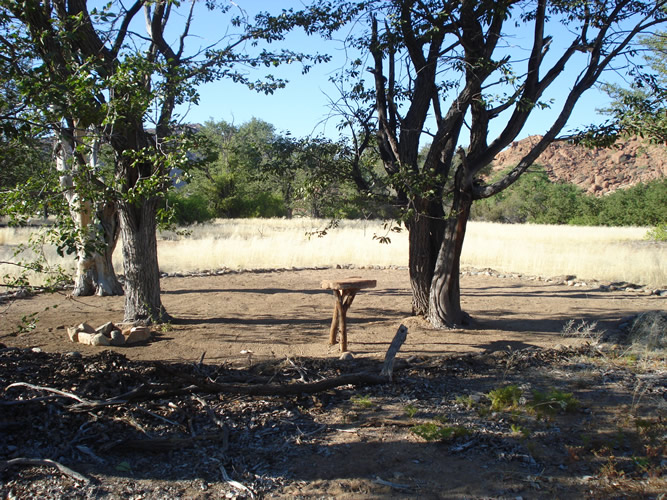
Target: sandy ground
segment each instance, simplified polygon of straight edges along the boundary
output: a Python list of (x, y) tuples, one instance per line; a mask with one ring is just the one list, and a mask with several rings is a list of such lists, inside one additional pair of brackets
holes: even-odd
[[(334, 357), (340, 355), (338, 347), (327, 344), (334, 302), (332, 292), (320, 288), (321, 280), (355, 276), (377, 280), (377, 288), (360, 291), (348, 314), (348, 349), (357, 357), (382, 357), (399, 326), (402, 322), (410, 330), (400, 355), (441, 355), (458, 352), (480, 352), (577, 343), (582, 339), (562, 337), (561, 332), (568, 320), (596, 322), (598, 331), (612, 331), (624, 317), (650, 310), (664, 310), (667, 304), (664, 297), (640, 295), (635, 292), (601, 291), (597, 288), (564, 286), (535, 280), (466, 275), (462, 279), (462, 306), (473, 318), (473, 323), (464, 330), (432, 330), (421, 320), (411, 317), (409, 277), (407, 270), (327, 270), (234, 273), (200, 277), (169, 277), (162, 280), (163, 304), (175, 320), (157, 330), (155, 340), (147, 345), (112, 348), (135, 360), (199, 361), (204, 353), (206, 362), (246, 364), (250, 355), (253, 361), (290, 357)], [(123, 297), (91, 297), (69, 298), (63, 293), (33, 297), (2, 306), (1, 339), (7, 346), (40, 348), (48, 352), (80, 351), (84, 355), (98, 353), (100, 348), (71, 344), (67, 338), (66, 328), (85, 321), (96, 327), (108, 321), (119, 322), (123, 320)], [(35, 330), (15, 336), (6, 335), (16, 330), (22, 316), (38, 312)]]
[[(157, 329), (153, 342), (129, 347), (94, 347), (70, 343), (65, 328), (86, 321), (95, 326), (123, 319), (123, 298), (68, 298), (65, 294), (41, 295), (4, 304), (0, 312), (0, 378), (7, 386), (0, 395), (0, 498), (226, 498), (355, 499), (663, 498), (665, 489), (665, 369), (660, 360), (645, 368), (630, 359), (615, 359), (594, 346), (548, 348), (586, 343), (586, 338), (561, 335), (568, 321), (596, 323), (598, 332), (614, 332), (626, 318), (648, 310), (665, 310), (665, 297), (490, 276), (463, 276), (463, 305), (474, 321), (466, 330), (433, 330), (410, 314), (409, 278), (406, 270), (327, 270), (234, 273), (201, 277), (170, 277), (162, 280), (163, 302), (174, 321)], [(410, 330), (400, 352), (393, 382), (371, 386), (345, 386), (312, 394), (258, 396), (191, 390), (193, 381), (204, 386), (211, 381), (286, 386), (363, 370), (377, 372), (380, 361), (401, 322)], [(319, 282), (353, 276), (377, 280), (378, 287), (360, 292), (349, 311), (349, 349), (356, 359), (340, 361), (338, 346), (327, 345), (334, 297)], [(176, 388), (174, 392), (133, 401), (122, 400), (79, 412), (71, 398), (43, 397), (47, 386), (97, 402), (143, 386)], [(572, 412), (557, 407), (554, 414), (541, 413), (540, 406), (530, 406), (535, 389), (546, 393), (554, 388), (571, 394), (579, 404)], [(93, 479), (85, 484), (48, 466), (8, 466), (6, 460), (35, 457), (52, 458)], [(521, 389), (528, 399), (515, 407), (490, 411), (491, 391), (508, 384)], [(430, 441), (415, 434), (419, 425), (456, 428), (465, 432), (459, 438)], [(38, 312), (35, 329), (17, 332), (22, 317)]]

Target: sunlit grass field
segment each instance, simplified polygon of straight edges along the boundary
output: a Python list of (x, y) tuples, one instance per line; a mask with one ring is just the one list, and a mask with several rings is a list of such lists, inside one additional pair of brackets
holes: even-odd
[[(186, 228), (186, 232), (164, 232), (160, 234), (158, 246), (161, 271), (169, 273), (227, 269), (255, 269), (354, 266), (408, 266), (407, 232), (388, 232), (381, 221), (342, 221), (322, 237), (309, 233), (326, 227), (329, 221), (308, 219), (225, 219)], [(667, 285), (667, 244), (644, 241), (648, 228), (622, 228), (500, 224), (471, 222), (468, 227), (462, 258), (462, 265), (477, 268), (490, 268), (507, 273), (512, 272), (545, 277), (571, 274), (585, 280), (623, 281), (659, 287)], [(14, 245), (27, 240), (30, 229), (0, 228), (0, 261), (10, 260)], [(122, 259), (118, 248), (114, 257), (117, 272), (122, 273)], [(381, 244), (375, 236), (389, 236), (391, 244)], [(0, 266), (0, 274), (13, 273), (11, 266)], [(49, 259), (59, 259), (53, 249), (45, 249)], [(72, 267), (68, 260), (63, 264)]]

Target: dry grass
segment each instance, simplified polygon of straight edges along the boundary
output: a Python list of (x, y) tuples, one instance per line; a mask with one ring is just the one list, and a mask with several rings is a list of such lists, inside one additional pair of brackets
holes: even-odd
[[(326, 227), (327, 221), (304, 219), (248, 219), (242, 220), (221, 220), (191, 227), (187, 236), (165, 231), (160, 235), (159, 254), (161, 269), (165, 272), (183, 272), (225, 268), (242, 269), (309, 267), (345, 265), (368, 266), (406, 266), (408, 261), (407, 233), (389, 233), (391, 244), (380, 244), (374, 237), (388, 234), (381, 221), (341, 221), (339, 227), (332, 229), (322, 238), (306, 233)], [(619, 228), (528, 225), (509, 225), (473, 222), (469, 224), (462, 259), (462, 265), (480, 268), (490, 267), (499, 271), (542, 276), (573, 274), (582, 279), (595, 279), (605, 281), (624, 281), (660, 287), (667, 285), (667, 245), (663, 243), (649, 243), (643, 240), (648, 228)], [(28, 229), (1, 228), (0, 233), (0, 260), (9, 260), (14, 245), (27, 240)], [(117, 270), (122, 271), (121, 256), (118, 250), (115, 256)], [(14, 270), (3, 265), (0, 269), (1, 275)], [(55, 252), (48, 250), (49, 258), (55, 258)]]

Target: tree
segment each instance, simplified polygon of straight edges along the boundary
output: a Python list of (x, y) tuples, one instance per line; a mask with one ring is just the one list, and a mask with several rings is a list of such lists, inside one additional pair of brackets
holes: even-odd
[[(86, 0), (56, 0), (49, 2), (3, 0), (0, 5), (3, 34), (0, 41), (6, 53), (19, 60), (32, 61), (17, 76), (23, 99), (42, 112), (44, 123), (55, 124), (65, 143), (62, 162), (66, 164), (71, 150), (76, 168), (71, 169), (77, 179), (65, 188), (77, 191), (75, 212), (86, 211), (92, 194), (102, 194), (102, 200), (118, 208), (125, 275), (125, 321), (162, 321), (169, 318), (160, 301), (156, 232), (158, 210), (171, 183), (170, 171), (186, 164), (189, 135), (175, 132), (174, 122), (176, 105), (197, 102), (196, 85), (219, 78), (228, 78), (269, 94), (285, 83), (268, 75), (264, 81), (252, 81), (243, 69), (247, 66), (272, 66), (292, 62), (316, 62), (327, 60), (326, 56), (307, 56), (288, 50), (257, 50), (251, 56), (246, 50), (261, 41), (270, 42), (282, 40), (284, 33), (296, 25), (288, 17), (277, 20), (267, 15), (262, 18), (262, 26), (254, 28), (243, 14), (229, 19), (230, 26), (240, 27), (237, 34), (224, 36), (213, 45), (186, 50), (199, 2), (179, 3), (166, 0), (149, 1), (137, 0), (127, 7), (121, 2), (112, 2), (99, 9), (89, 9)], [(95, 136), (90, 141), (78, 139), (90, 136), (89, 131), (99, 134), (99, 141), (110, 146), (113, 153), (113, 182), (101, 185), (86, 160), (94, 151)], [(138, 35), (133, 28), (134, 18), (143, 10), (147, 35)], [(228, 13), (233, 4), (210, 1), (204, 5), (215, 12)], [(148, 130), (146, 120), (154, 116), (154, 130)], [(167, 37), (174, 29), (178, 34), (170, 44)]]
[(601, 87), (612, 99), (610, 106), (600, 111), (610, 116), (610, 120), (601, 125), (593, 124), (574, 138), (585, 145), (606, 147), (614, 144), (620, 137), (639, 136), (651, 142), (667, 144), (667, 65), (667, 32), (659, 32), (641, 37), (639, 51), (643, 56), (645, 64), (641, 71), (630, 70), (628, 77), (634, 78), (628, 88), (615, 84), (606, 83)]
[[(207, 212), (216, 217), (262, 217), (304, 215), (315, 217), (342, 217), (360, 212), (359, 196), (354, 186), (358, 177), (365, 181), (371, 178), (368, 168), (371, 163), (370, 154), (354, 163), (350, 146), (343, 141), (334, 141), (320, 137), (297, 138), (276, 132), (274, 126), (259, 119), (253, 119), (237, 127), (224, 122), (206, 122), (199, 132), (205, 136), (209, 145), (206, 150), (217, 153), (217, 158), (190, 170), (188, 184), (173, 200), (176, 204), (190, 200), (206, 200)], [(197, 152), (205, 156), (207, 152)]]
[[(463, 325), (468, 319), (460, 304), (459, 266), (466, 226), (473, 202), (495, 195), (514, 183), (564, 128), (578, 100), (618, 60), (633, 53), (638, 36), (665, 23), (664, 2), (544, 0), (464, 1), (407, 0), (375, 1), (362, 2), (318, 2), (316, 9), (345, 16), (358, 11), (358, 26), (363, 20), (366, 30), (347, 41), (363, 53), (348, 72), (356, 81), (357, 94), (368, 99), (375, 112), (379, 148), (383, 164), (405, 209), (404, 220), (410, 235), (409, 263), (414, 313), (426, 316), (435, 327)], [(547, 126), (543, 136), (509, 173), (495, 182), (487, 184), (478, 176), (500, 151), (517, 138), (530, 116), (549, 105), (547, 90), (555, 85), (571, 89), (564, 99), (553, 104), (557, 117)], [(511, 40), (510, 28), (530, 35), (530, 45), (520, 52)], [(431, 143), (422, 162), (419, 150), (427, 135)], [(370, 85), (364, 78), (370, 73)], [(500, 131), (490, 138), (492, 130)]]

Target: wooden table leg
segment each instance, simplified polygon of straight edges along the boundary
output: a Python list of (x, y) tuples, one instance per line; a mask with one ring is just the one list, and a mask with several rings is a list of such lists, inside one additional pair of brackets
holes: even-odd
[(342, 299), (338, 290), (334, 290), (334, 306), (332, 322), (330, 330), (330, 337), (329, 344), (333, 345), (337, 343), (337, 332), (339, 324), (339, 318), (341, 314), (342, 308)]
[(340, 329), (340, 352), (347, 352), (347, 337), (346, 314), (352, 303), (356, 294), (360, 290), (356, 289), (346, 289), (344, 290), (334, 290), (335, 302), (334, 310), (330, 332), (330, 345), (336, 344), (337, 330)]

